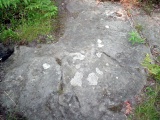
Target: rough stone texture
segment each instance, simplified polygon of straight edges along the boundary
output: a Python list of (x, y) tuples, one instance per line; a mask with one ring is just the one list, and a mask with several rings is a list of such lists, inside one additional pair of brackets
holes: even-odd
[[(97, 6), (95, 0), (67, 0), (69, 1), (64, 1), (65, 9), (70, 13), (66, 20), (64, 34), (57, 43), (50, 45), (41, 45), (41, 47), (33, 48), (22, 46), (17, 50), (7, 63), (5, 79), (0, 83), (1, 97), (0, 101), (3, 106), (13, 107), (22, 112), (31, 120), (108, 120), (126, 120), (123, 109), (123, 101), (134, 98), (134, 96), (140, 92), (144, 85), (146, 80), (145, 73), (141, 65), (146, 53), (150, 53), (150, 48), (144, 45), (137, 45), (133, 46), (128, 41), (128, 34), (132, 29), (122, 6), (117, 3), (106, 2)], [(148, 32), (152, 34), (152, 30)]]

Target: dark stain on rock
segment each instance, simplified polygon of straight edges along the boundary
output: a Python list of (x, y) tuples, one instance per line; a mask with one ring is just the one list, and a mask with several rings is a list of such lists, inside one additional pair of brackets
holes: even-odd
[(59, 95), (63, 94), (64, 90), (64, 85), (65, 84), (61, 83), (59, 85), (58, 93)]
[(58, 63), (61, 67), (62, 63), (61, 60), (58, 58), (56, 58), (57, 65)]
[(107, 89), (104, 89), (103, 92), (103, 96), (108, 96), (108, 92)]
[(113, 112), (118, 113), (116, 112), (121, 112), (121, 111), (123, 107), (123, 106), (120, 102), (120, 104), (112, 106), (111, 105), (108, 109)]

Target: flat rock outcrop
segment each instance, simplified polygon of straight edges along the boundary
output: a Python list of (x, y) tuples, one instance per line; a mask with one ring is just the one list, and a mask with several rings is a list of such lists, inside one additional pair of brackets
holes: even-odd
[(128, 34), (132, 29), (125, 12), (122, 6), (118, 3), (106, 2), (97, 6), (95, 0), (69, 0), (64, 2), (65, 8), (68, 12), (68, 16), (65, 22), (65, 27), (63, 36), (60, 37), (58, 43), (47, 45), (43, 45), (34, 48), (23, 46), (16, 50), (6, 65), (6, 75), (0, 84), (1, 96), (0, 101), (4, 107), (15, 108), (20, 111), (31, 120), (125, 120), (124, 107), (123, 105), (124, 101), (133, 99), (141, 90), (145, 84), (146, 79), (146, 75), (141, 64), (147, 52), (150, 53), (150, 48), (144, 44), (132, 46), (128, 40), (129, 36)]

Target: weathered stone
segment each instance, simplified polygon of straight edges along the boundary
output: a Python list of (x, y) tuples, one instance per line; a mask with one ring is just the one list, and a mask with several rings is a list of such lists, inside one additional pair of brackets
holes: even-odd
[(127, 21), (127, 17), (121, 5), (117, 3), (106, 2), (97, 6), (95, 0), (66, 0), (63, 5), (66, 5), (65, 9), (70, 13), (65, 23), (65, 30), (64, 34), (57, 43), (49, 45), (42, 45), (41, 48), (32, 48), (21, 46), (10, 59), (12, 64), (9, 63), (6, 69), (7, 73), (0, 85), (1, 89), (1, 97), (0, 101), (4, 106), (15, 107), (20, 111), (22, 111), (30, 120), (108, 120), (125, 120), (126, 118), (122, 110), (124, 101), (132, 98), (141, 91), (145, 83), (146, 75), (141, 65), (146, 53), (150, 53), (150, 48), (144, 45), (140, 45), (132, 46), (128, 41), (128, 34), (132, 29), (129, 21)]

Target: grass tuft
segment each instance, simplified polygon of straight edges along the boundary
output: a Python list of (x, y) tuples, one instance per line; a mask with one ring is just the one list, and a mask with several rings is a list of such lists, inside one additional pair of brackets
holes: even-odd
[[(155, 88), (152, 88), (152, 94), (148, 94), (148, 92), (145, 98), (146, 100), (142, 103), (137, 106), (135, 110), (134, 117), (137, 120), (159, 120), (160, 118), (160, 111), (158, 109), (159, 105), (157, 104), (160, 104), (160, 99), (158, 99), (158, 96), (160, 92), (160, 87), (159, 83), (157, 83)], [(154, 91), (154, 95), (153, 93)]]
[(129, 33), (130, 37), (129, 40), (131, 43), (133, 45), (138, 43), (139, 44), (145, 43), (145, 39), (141, 38), (141, 37), (138, 32), (134, 31), (133, 31)]
[(47, 19), (46, 19), (39, 21), (38, 20), (34, 23), (30, 22), (32, 23), (27, 22), (29, 23), (24, 22), (23, 24), (18, 26), (17, 30), (16, 30), (19, 37), (22, 41), (32, 42), (30, 41), (37, 39), (38, 36), (41, 35), (45, 35), (49, 34), (52, 28), (51, 25), (51, 19), (49, 18)]
[[(153, 64), (153, 62), (150, 57), (149, 54), (147, 54), (145, 59), (142, 64), (142, 65), (148, 69), (150, 76), (151, 80), (146, 82), (151, 82), (149, 83), (151, 84), (144, 88), (144, 94), (145, 94), (143, 98), (142, 97), (143, 101), (139, 104), (137, 105), (134, 111), (134, 114), (128, 119), (133, 120), (160, 120), (160, 80), (160, 66), (155, 64)], [(152, 86), (151, 83), (154, 83)]]

